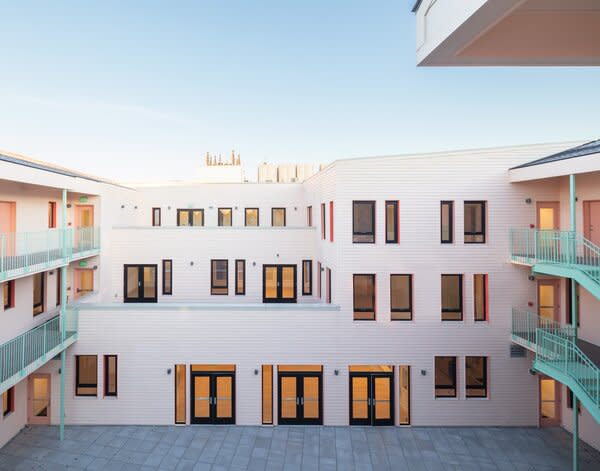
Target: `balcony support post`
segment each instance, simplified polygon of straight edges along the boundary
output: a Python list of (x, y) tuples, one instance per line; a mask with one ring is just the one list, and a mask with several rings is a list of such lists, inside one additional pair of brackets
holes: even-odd
[[(65, 404), (65, 380), (66, 358), (66, 353), (64, 345), (66, 334), (66, 327), (67, 281), (67, 266), (64, 265), (60, 267), (61, 273), (61, 293), (60, 316), (61, 340), (61, 348), (60, 389), (60, 422), (59, 431), (60, 441), (64, 440), (64, 426)], [(62, 189), (62, 207), (61, 216), (63, 263), (66, 263), (67, 257), (67, 189)]]
[[(570, 215), (571, 247), (572, 259), (573, 263), (577, 264), (577, 254), (575, 250), (576, 218), (576, 189), (575, 174), (569, 175), (569, 191)], [(578, 400), (574, 392), (571, 390), (573, 398), (572, 404), (573, 408), (572, 430), (573, 450), (573, 463), (572, 467), (573, 471), (578, 471), (578, 438), (579, 432), (578, 409)], [(574, 334), (573, 340), (576, 346), (577, 338), (578, 313), (577, 292), (577, 284), (575, 280), (571, 279), (571, 304), (572, 322)]]

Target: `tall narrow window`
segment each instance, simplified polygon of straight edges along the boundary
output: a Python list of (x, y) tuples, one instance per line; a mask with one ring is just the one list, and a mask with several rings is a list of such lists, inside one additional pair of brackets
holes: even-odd
[(236, 270), (235, 287), (235, 295), (245, 295), (245, 260), (239, 259), (235, 261)]
[(53, 201), (48, 203), (48, 228), (55, 228), (57, 227), (56, 202), (53, 202)]
[(312, 206), (308, 206), (307, 209), (307, 225), (310, 227), (312, 227), (313, 223), (312, 218)]
[(481, 356), (467, 356), (465, 359), (466, 393), (466, 398), (483, 398), (487, 397), (487, 357)]
[(186, 369), (185, 364), (175, 364), (175, 369), (175, 424), (186, 424)]
[(3, 417), (5, 417), (15, 410), (14, 399), (14, 386), (6, 390), (2, 395), (2, 413)]
[(3, 304), (4, 310), (6, 310), (14, 307), (15, 303), (14, 301), (15, 293), (15, 280), (11, 280), (6, 282), (2, 284), (3, 292)]
[(56, 272), (56, 306), (58, 306), (61, 304), (62, 292), (62, 269), (57, 267)]
[(218, 226), (232, 226), (232, 208), (218, 208)]
[(440, 227), (441, 243), (453, 243), (454, 230), (453, 226), (454, 214), (453, 205), (453, 201), (441, 201), (441, 207), (440, 220), (441, 222)]
[(273, 425), (273, 365), (262, 365), (262, 424), (267, 425)]
[(104, 355), (104, 396), (117, 396), (117, 355)]
[(303, 260), (302, 265), (303, 268), (302, 273), (302, 295), (312, 295), (312, 260)]
[(386, 201), (385, 205), (386, 239), (386, 243), (399, 243), (399, 201)]
[(211, 295), (228, 295), (228, 260), (216, 259), (218, 260), (211, 260)]
[(463, 318), (462, 314), (463, 296), (463, 284), (462, 275), (451, 275), (441, 275), (441, 296), (442, 310), (441, 318), (445, 321), (461, 321)]
[(391, 320), (412, 320), (412, 275), (399, 275), (394, 274), (390, 276), (390, 294)]
[(272, 208), (272, 226), (277, 227), (281, 227), (286, 226), (286, 209), (284, 208)]
[(321, 215), (320, 213), (321, 219), (321, 239), (325, 240), (326, 238), (326, 208), (325, 203), (321, 203)]
[(355, 274), (353, 277), (353, 300), (354, 320), (375, 320), (375, 274)]
[(204, 209), (177, 209), (177, 226), (204, 226)]
[(375, 201), (353, 201), (353, 243), (375, 243)]
[(452, 356), (440, 356), (435, 358), (435, 398), (452, 397), (456, 397), (456, 357)]
[(410, 366), (406, 365), (399, 365), (399, 401), (400, 405), (399, 410), (399, 425), (410, 425)]
[(486, 201), (464, 201), (464, 243), (485, 243), (486, 239)]
[(97, 355), (78, 355), (74, 358), (76, 359), (76, 390), (75, 394), (78, 396), (97, 396)]
[[(156, 207), (152, 208), (152, 226), (161, 226), (161, 208), (159, 207)], [(177, 224), (180, 225), (182, 224)]]
[(332, 300), (332, 281), (331, 270), (330, 268), (326, 268), (326, 302), (331, 304)]
[(321, 299), (322, 295), (322, 278), (321, 274), (322, 270), (321, 264), (319, 261), (317, 264), (317, 294), (319, 299)]
[(172, 260), (168, 259), (162, 261), (162, 272), (163, 270), (162, 277), (163, 282), (162, 289), (162, 295), (172, 295)]
[(44, 312), (45, 308), (44, 303), (45, 305), (45, 273), (38, 273), (33, 276), (33, 315), (35, 316), (40, 314)]
[(474, 296), (474, 317), (475, 321), (486, 321), (488, 318), (488, 302), (487, 298), (488, 286), (488, 274), (473, 274)]
[(258, 227), (259, 225), (259, 209), (257, 208), (245, 208), (245, 226), (254, 227)]
[(334, 205), (333, 201), (329, 201), (329, 232), (330, 242), (334, 242)]

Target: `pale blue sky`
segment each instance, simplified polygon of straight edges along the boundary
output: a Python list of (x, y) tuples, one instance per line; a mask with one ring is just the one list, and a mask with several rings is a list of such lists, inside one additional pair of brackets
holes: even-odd
[(0, 147), (103, 176), (125, 180), (192, 177), (206, 152), (228, 154), (233, 147), (241, 153), (244, 163), (300, 161), (329, 162), (336, 158), (594, 138), (599, 136), (600, 68), (416, 68), (415, 63), (415, 27), (410, 0), (310, 0), (82, 1), (0, 1)]

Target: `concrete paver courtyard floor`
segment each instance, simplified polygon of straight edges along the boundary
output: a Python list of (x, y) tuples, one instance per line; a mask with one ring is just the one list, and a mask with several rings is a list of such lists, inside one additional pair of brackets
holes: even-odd
[[(571, 435), (561, 429), (512, 428), (376, 427), (280, 426), (274, 427), (222, 426), (67, 426), (64, 442), (58, 441), (58, 427), (32, 426), (24, 429), (0, 450), (0, 470), (213, 470), (345, 470), (470, 471), (562, 471), (571, 469)], [(580, 449), (580, 471), (600, 471), (600, 452), (582, 443)]]

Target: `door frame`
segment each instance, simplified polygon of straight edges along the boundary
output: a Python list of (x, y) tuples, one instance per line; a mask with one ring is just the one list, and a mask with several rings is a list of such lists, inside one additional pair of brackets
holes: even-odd
[(81, 224), (81, 215), (80, 213), (82, 209), (86, 208), (90, 208), (91, 210), (91, 225), (85, 227), (93, 227), (94, 225), (94, 205), (90, 204), (75, 204), (75, 227), (77, 228), (82, 227)]
[[(123, 303), (156, 303), (158, 296), (158, 286), (157, 282), (158, 274), (158, 264), (124, 264), (123, 267), (124, 276), (123, 285)], [(155, 293), (153, 298), (143, 298), (143, 267), (154, 267), (154, 277)], [(134, 267), (138, 268), (138, 282), (139, 294), (138, 298), (127, 298), (127, 271), (129, 267)]]
[[(553, 378), (543, 375), (539, 375), (538, 388), (538, 407), (539, 427), (555, 427), (561, 425), (562, 413), (562, 384)], [(544, 419), (541, 412), (542, 402), (542, 394), (541, 385), (543, 379), (551, 380), (554, 381), (555, 389), (555, 419)]]
[[(190, 371), (190, 424), (235, 424), (236, 417), (235, 400), (235, 392), (236, 388), (235, 381), (235, 371)], [(211, 398), (209, 405), (209, 417), (205, 418), (195, 418), (195, 383), (194, 379), (199, 376), (209, 377), (209, 395), (212, 398), (216, 391), (216, 381), (217, 377), (232, 377), (231, 390), (231, 396), (232, 418), (218, 418), (216, 415), (216, 409), (217, 405), (215, 399), (214, 404)]]
[[(27, 388), (28, 389), (27, 404), (27, 420), (28, 424), (43, 425), (49, 425), (51, 422), (52, 395), (51, 388), (51, 374), (47, 373), (34, 373), (29, 376)], [(33, 413), (33, 385), (35, 377), (45, 377), (47, 380), (48, 390), (47, 388), (48, 398), (48, 412), (46, 417), (36, 417)]]
[[(297, 264), (263, 264), (262, 277), (262, 285), (263, 303), (297, 303)], [(293, 298), (282, 298), (282, 278), (283, 268), (289, 268), (289, 267), (293, 268), (294, 296)], [(273, 299), (266, 299), (266, 268), (277, 268), (277, 298)]]
[[(278, 385), (277, 392), (278, 395), (277, 412), (278, 425), (323, 425), (323, 373), (315, 371), (307, 372), (296, 372), (290, 371), (278, 372), (277, 385)], [(295, 419), (282, 418), (281, 415), (281, 383), (283, 377), (296, 377), (296, 392), (297, 398), (296, 415)], [(318, 389), (319, 393), (318, 410), (319, 417), (315, 419), (313, 418), (305, 419), (303, 412), (303, 403), (304, 395), (303, 390), (305, 377), (316, 377), (318, 380)], [(300, 403), (297, 399), (301, 399)]]
[[(584, 237), (591, 241), (590, 227), (591, 209), (591, 203), (595, 203), (600, 204), (600, 200), (584, 200), (583, 203), (583, 215)], [(600, 227), (598, 230), (600, 231)]]
[(539, 212), (540, 208), (547, 207), (551, 207), (555, 210), (554, 221), (554, 226), (553, 230), (558, 230), (560, 227), (560, 201), (537, 201), (536, 204), (536, 228), (540, 230), (540, 217)]
[[(352, 427), (353, 425), (372, 426), (386, 426), (395, 425), (395, 392), (394, 371), (390, 372), (382, 372), (354, 371), (349, 373), (349, 423)], [(366, 377), (368, 382), (368, 389), (367, 393), (368, 403), (368, 419), (352, 419), (352, 408), (353, 396), (352, 379), (355, 377)], [(375, 403), (375, 390), (374, 386), (376, 377), (385, 377), (390, 379), (390, 415), (389, 419), (376, 419), (374, 411)]]
[(543, 278), (541, 279), (537, 279), (536, 290), (537, 314), (540, 315), (539, 308), (540, 310), (540, 302), (539, 289), (541, 285), (554, 285), (554, 313), (553, 320), (557, 322), (561, 321), (560, 291), (560, 280), (555, 278)]

